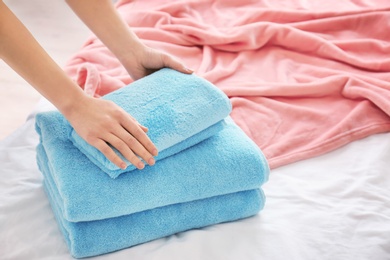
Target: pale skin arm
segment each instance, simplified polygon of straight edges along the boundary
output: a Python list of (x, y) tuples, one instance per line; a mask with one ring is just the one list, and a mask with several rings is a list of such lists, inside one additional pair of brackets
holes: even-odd
[[(24, 26), (2, 1), (0, 1), (0, 57), (32, 86), (57, 107), (62, 114), (67, 118), (79, 135), (102, 152), (112, 162), (122, 169), (126, 168), (126, 164), (115, 153), (110, 147), (108, 143), (120, 151), (122, 155), (138, 168), (142, 169), (144, 165), (136, 155), (138, 155), (150, 165), (154, 164), (153, 156), (157, 155), (157, 149), (144, 132), (148, 130), (140, 125), (133, 118), (112, 102), (87, 96), (63, 71), (49, 56), (38, 43)], [(135, 36), (127, 29), (128, 36), (112, 35), (108, 37), (123, 37), (128, 40), (120, 44), (128, 44), (125, 49), (132, 49), (133, 41), (127, 42)], [(147, 67), (141, 61), (146, 56), (136, 59), (140, 64), (136, 66), (138, 71), (140, 67), (144, 68), (145, 73), (133, 73), (134, 78), (139, 78), (147, 74)], [(91, 1), (83, 0), (80, 7), (71, 6), (76, 10), (82, 10), (94, 5)], [(145, 54), (149, 48), (136, 44), (135, 49), (144, 49), (140, 53)], [(121, 48), (109, 46), (115, 54), (120, 52), (125, 55)], [(156, 66), (151, 66), (152, 69), (158, 69), (167, 65), (161, 63)], [(118, 22), (123, 24), (122, 20), (118, 19), (110, 26), (116, 26)], [(95, 32), (98, 36), (107, 32), (103, 28), (101, 33)], [(93, 19), (87, 17), (85, 20), (93, 24)], [(115, 10), (111, 9), (107, 12), (116, 15)], [(106, 1), (100, 1), (96, 6), (101, 6)], [(164, 55), (156, 51), (152, 51), (157, 55)]]
[(147, 47), (141, 43), (137, 36), (133, 33), (119, 15), (110, 0), (66, 0), (67, 3), (80, 18), (95, 34), (116, 56), (121, 62), (134, 80), (141, 78), (163, 67), (169, 67), (184, 73), (191, 73), (194, 72), (184, 66), (172, 57), (166, 54)]

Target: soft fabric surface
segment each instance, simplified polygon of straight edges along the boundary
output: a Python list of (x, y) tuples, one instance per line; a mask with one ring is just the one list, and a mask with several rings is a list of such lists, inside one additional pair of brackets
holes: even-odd
[[(60, 227), (73, 257), (80, 258), (105, 254), (187, 230), (240, 219), (255, 215), (264, 205), (265, 197), (260, 187), (268, 179), (269, 169), (267, 162), (259, 149), (229, 117), (220, 122), (222, 129), (210, 137), (188, 148), (157, 162), (155, 166), (140, 170), (131, 170), (114, 179), (99, 168), (69, 140), (70, 127), (64, 117), (56, 111), (37, 114), (36, 119), (36, 130), (40, 137), (40, 142), (37, 147), (37, 160), (40, 171), (44, 174), (46, 191)], [(160, 99), (159, 105), (163, 104)]]
[[(349, 1), (305, 1), (301, 0), (283, 1), (222, 1), (212, 0), (192, 1), (153, 0), (149, 1), (120, 1), (117, 8), (126, 21), (147, 45), (164, 50), (181, 59), (200, 76), (212, 82), (229, 96), (233, 106), (232, 118), (257, 144), (264, 152), (273, 168), (330, 151), (352, 141), (373, 134), (390, 130), (389, 82), (390, 78), (389, 44), (390, 40), (390, 2), (386, 0)], [(130, 83), (131, 79), (115, 58), (96, 38), (92, 37), (67, 65), (66, 70), (88, 93), (100, 96)]]
[[(370, 136), (327, 154), (272, 170), (269, 181), (263, 187), (267, 200), (264, 209), (256, 216), (241, 220), (183, 232), (105, 255), (94, 257), (93, 260), (126, 260), (130, 259), (145, 260), (155, 259), (162, 260), (234, 260), (241, 259), (256, 260), (260, 259), (281, 260), (323, 259), (363, 260), (372, 259), (384, 260), (390, 258), (390, 174), (387, 174), (390, 168), (390, 133)], [(37, 168), (35, 148), (39, 140), (34, 128), (35, 121), (33, 115), (23, 126), (6, 139), (0, 142), (0, 231), (0, 244), (1, 260), (73, 260), (53, 214), (43, 188), (43, 177)], [(46, 108), (46, 101), (38, 109)]]
[(39, 113), (36, 118), (36, 124), (37, 130), (41, 137), (41, 141), (37, 149), (37, 159), (41, 169), (45, 176), (51, 175), (63, 201), (63, 214), (66, 219), (72, 222), (105, 219), (129, 214), (167, 205), (201, 199), (224, 194), (258, 188), (267, 180), (269, 171), (267, 162), (259, 149), (235, 124), (230, 118), (225, 120), (225, 127), (215, 135), (196, 145), (177, 154), (160, 161), (153, 166), (142, 170), (136, 170), (123, 174), (116, 179), (112, 179), (84, 156), (67, 138), (67, 126), (62, 116), (56, 112)]
[(218, 223), (232, 221), (252, 216), (259, 212), (263, 208), (265, 199), (263, 192), (259, 190), (244, 191), (200, 200), (166, 206), (124, 216), (96, 221), (80, 222), (76, 223), (70, 222), (63, 218), (61, 205), (62, 201), (53, 183), (48, 183), (51, 179), (46, 179), (45, 187), (52, 207), (61, 230), (72, 255), (77, 258), (80, 258), (108, 253), (129, 247), (191, 229), (204, 227)]
[[(255, 1), (250, 8), (241, 7), (248, 1), (231, 2), (227, 1), (214, 2), (213, 7), (206, 1), (182, 1), (174, 6), (174, 2), (154, 1), (136, 4), (150, 4), (142, 11), (130, 8), (135, 18), (133, 22), (139, 35), (146, 39), (150, 30), (151, 38), (147, 43), (166, 50), (188, 61), (195, 60), (187, 65), (196, 68), (198, 74), (217, 83), (237, 79), (226, 86), (234, 106), (233, 117), (240, 125), (260, 146), (264, 147), (273, 167), (296, 160), (313, 156), (331, 150), (340, 145), (380, 130), (380, 124), (365, 128), (367, 121), (374, 120), (380, 108), (362, 95), (379, 93), (374, 99), (384, 101), (387, 91), (379, 92), (388, 78), (388, 70), (377, 68), (387, 62), (388, 44), (388, 1), (305, 1), (301, 0), (283, 1)], [(390, 133), (374, 135), (351, 143), (330, 153), (275, 169), (264, 187), (267, 203), (265, 209), (255, 217), (177, 234), (96, 258), (121, 260), (134, 259), (204, 260), (267, 259), (277, 260), (328, 259), (361, 260), (390, 258), (390, 179), (389, 170)], [(32, 116), (19, 130), (0, 143), (0, 250), (2, 259), (56, 260), (68, 260), (72, 259), (55, 221), (42, 187), (42, 177), (36, 165), (35, 153), (38, 137), (34, 130), (34, 120)], [(92, 38), (83, 50), (75, 56), (68, 68), (71, 75), (78, 75), (79, 83), (83, 85), (84, 76), (89, 76), (87, 83), (104, 82), (103, 86), (124, 86), (131, 81), (118, 64), (109, 70), (105, 66), (114, 61), (104, 48), (100, 53), (95, 50), (102, 45)], [(243, 22), (242, 30), (250, 21), (253, 27), (263, 27), (259, 37), (254, 34), (249, 41), (221, 45), (232, 49), (246, 46), (247, 42), (255, 44), (257, 40), (265, 40), (261, 48), (237, 52), (229, 52), (199, 42), (194, 46), (190, 42), (205, 41), (219, 35), (219, 30)], [(188, 28), (195, 28), (194, 32), (216, 30), (209, 38), (197, 38), (187, 34), (188, 42), (179, 47), (175, 42), (181, 40), (182, 32), (174, 33), (178, 26), (167, 24), (195, 16), (200, 20), (211, 12), (220, 13), (220, 5), (225, 5), (224, 12), (204, 21), (215, 25), (197, 29), (203, 22), (188, 23)], [(217, 70), (221, 61), (220, 53), (231, 58), (224, 68), (231, 75), (226, 75)], [(153, 36), (157, 29), (173, 43), (164, 43)], [(89, 84), (84, 88), (92, 93), (102, 90), (99, 84)], [(317, 126), (308, 130), (302, 129), (302, 122)], [(239, 90), (249, 89), (254, 91), (252, 98)], [(363, 94), (355, 100), (349, 98), (350, 92)], [(264, 142), (257, 136), (264, 133), (271, 143)], [(308, 36), (309, 42), (296, 37), (297, 33)], [(242, 19), (229, 19), (238, 13), (242, 14)], [(228, 36), (242, 36), (239, 29)], [(318, 136), (334, 136), (322, 142)], [(200, 13), (195, 6), (206, 4)], [(371, 104), (372, 110), (365, 114), (367, 104)], [(344, 109), (351, 110), (350, 114), (340, 114)], [(248, 12), (253, 12), (252, 18), (246, 19)], [(359, 120), (352, 124), (352, 115)], [(180, 55), (181, 51), (195, 55)], [(283, 134), (292, 141), (286, 143)], [(301, 117), (292, 112), (301, 111)], [(159, 3), (165, 5), (158, 11)], [(251, 78), (254, 84), (247, 84)], [(104, 84), (110, 80), (113, 84)]]
[[(149, 128), (148, 135), (159, 151), (159, 155), (154, 159), (157, 161), (187, 148), (213, 135), (223, 127), (221, 121), (231, 113), (231, 103), (224, 93), (207, 81), (195, 75), (188, 75), (169, 69), (163, 69), (103, 97), (116, 103), (143, 125)], [(70, 137), (72, 142), (92, 161), (113, 178), (118, 177), (121, 173), (136, 169), (135, 167), (118, 153), (127, 163), (128, 167), (124, 170), (119, 168), (108, 160), (102, 153), (82, 139), (73, 129)]]

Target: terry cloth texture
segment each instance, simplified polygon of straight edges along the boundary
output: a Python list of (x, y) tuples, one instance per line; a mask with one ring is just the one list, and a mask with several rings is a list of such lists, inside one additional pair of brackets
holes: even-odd
[[(187, 124), (179, 120), (177, 124), (163, 124), (164, 131), (174, 131), (178, 132), (178, 128), (195, 130), (191, 136), (185, 133), (172, 135), (162, 132), (155, 137), (166, 151), (171, 150), (165, 158), (158, 160), (153, 167), (146, 167), (142, 170), (133, 169), (123, 172), (118, 176), (111, 176), (102, 170), (102, 165), (97, 166), (96, 161), (86, 150), (76, 147), (72, 128), (63, 116), (57, 111), (44, 112), (36, 115), (36, 129), (41, 139), (37, 148), (37, 160), (39, 168), (44, 176), (44, 186), (58, 223), (72, 255), (77, 258), (93, 256), (107, 253), (187, 230), (244, 218), (254, 215), (263, 208), (265, 199), (261, 186), (268, 179), (269, 169), (267, 161), (259, 148), (234, 122), (226, 113), (230, 108), (230, 104), (226, 101), (223, 93), (217, 90), (215, 96), (200, 92), (203, 82), (196, 92), (206, 98), (199, 98), (196, 105), (179, 117), (187, 119)], [(178, 117), (179, 105), (164, 105), (165, 99), (156, 86), (145, 93), (155, 105), (156, 109), (172, 111), (172, 107), (178, 106), (175, 113), (166, 113), (165, 121), (172, 122)], [(186, 75), (185, 79), (175, 82), (179, 85), (193, 84), (195, 75)], [(211, 114), (213, 103), (223, 105), (224, 109), (216, 108), (218, 116), (199, 116), (203, 113)], [(149, 82), (157, 82), (156, 73), (151, 75), (153, 81), (141, 81), (136, 89), (153, 85)], [(154, 124), (161, 125), (159, 120), (153, 121), (146, 118), (144, 123), (153, 132)], [(174, 78), (171, 70), (165, 69), (159, 72), (163, 79), (167, 73), (167, 80)], [(127, 95), (127, 89), (123, 89), (123, 96)], [(175, 93), (182, 97), (184, 92)], [(200, 107), (208, 107), (207, 112)], [(162, 116), (165, 111), (158, 111)]]
[(49, 174), (58, 190), (64, 204), (62, 213), (67, 220), (75, 222), (97, 220), (121, 216), (167, 205), (184, 202), (245, 190), (258, 188), (267, 179), (268, 167), (266, 160), (259, 149), (235, 124), (229, 117), (224, 122), (224, 129), (213, 136), (192, 147), (158, 162), (153, 167), (149, 167), (142, 170), (136, 170), (123, 174), (116, 179), (112, 179), (93, 163), (81, 152), (77, 149), (67, 137), (67, 130), (62, 117), (56, 111), (37, 115), (37, 130), (42, 138), (37, 150), (37, 157), (40, 168), (46, 179)]
[[(200, 1), (186, 0), (123, 0), (117, 2), (117, 10), (128, 25), (146, 45), (166, 52), (180, 59), (187, 66), (222, 90), (229, 97), (233, 107), (231, 117), (262, 150), (272, 168), (320, 155), (367, 136), (390, 131), (390, 68), (389, 49), (390, 29), (390, 0), (370, 0), (360, 1), (350, 0), (306, 1), (302, 0), (274, 1), (233, 0), (227, 1), (204, 0)], [(93, 35), (78, 52), (69, 60), (65, 70), (86, 92), (100, 97), (133, 81), (118, 59)]]
[[(195, 75), (184, 74), (171, 69), (165, 68), (105, 96), (103, 98), (114, 102), (135, 118), (143, 125), (149, 128), (148, 136), (159, 150), (159, 155), (154, 159), (162, 159), (187, 148), (211, 136), (221, 129), (219, 122), (231, 113), (231, 103), (225, 94), (209, 82)], [(113, 178), (115, 178), (124, 172), (135, 169), (135, 167), (117, 152), (119, 156), (127, 162), (128, 167), (124, 171), (111, 162), (97, 149), (91, 146), (73, 130), (70, 137), (74, 144), (98, 166)]]

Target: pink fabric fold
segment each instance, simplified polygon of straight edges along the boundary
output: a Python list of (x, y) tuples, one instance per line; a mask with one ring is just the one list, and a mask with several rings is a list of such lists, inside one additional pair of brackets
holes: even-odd
[[(121, 1), (117, 4), (118, 11), (145, 44), (165, 51), (180, 59), (197, 74), (212, 82), (229, 96), (233, 105), (232, 118), (264, 152), (272, 168), (326, 153), (352, 141), (374, 134), (390, 131), (390, 20), (390, 2), (377, 0), (319, 1), (292, 0), (288, 1), (264, 1), (242, 0), (238, 1), (186, 0), (177, 1), (167, 0)], [(91, 95), (101, 96), (130, 83), (131, 79), (119, 62), (94, 36), (90, 39), (65, 67), (66, 72)]]

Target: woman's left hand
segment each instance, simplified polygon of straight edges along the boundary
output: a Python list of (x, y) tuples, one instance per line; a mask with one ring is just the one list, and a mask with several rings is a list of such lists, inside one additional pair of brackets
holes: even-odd
[(160, 51), (151, 48), (141, 44), (140, 48), (133, 50), (133, 54), (130, 54), (120, 58), (121, 62), (134, 81), (148, 75), (162, 68), (167, 67), (178, 71), (187, 74), (192, 74), (193, 70), (189, 69), (176, 59), (170, 55)]

